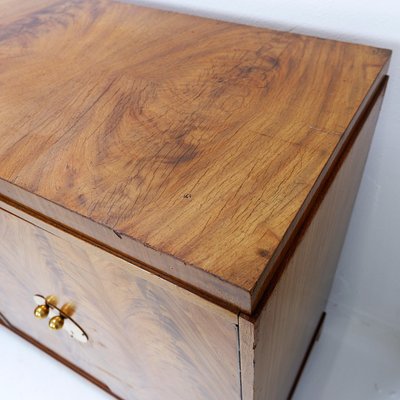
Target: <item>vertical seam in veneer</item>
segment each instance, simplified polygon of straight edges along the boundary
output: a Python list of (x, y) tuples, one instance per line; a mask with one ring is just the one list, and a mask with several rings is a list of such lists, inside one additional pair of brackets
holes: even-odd
[(237, 336), (238, 356), (238, 360), (239, 380), (239, 386), (240, 396), (240, 400), (243, 400), (243, 391), (242, 374), (241, 355), (241, 349), (240, 336), (240, 332), (239, 315), (237, 315), (237, 323), (235, 324), (236, 328)]

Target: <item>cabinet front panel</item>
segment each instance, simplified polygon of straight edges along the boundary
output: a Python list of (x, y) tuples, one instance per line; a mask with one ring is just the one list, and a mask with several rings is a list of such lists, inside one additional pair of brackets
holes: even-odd
[[(35, 224), (4, 210), (0, 208), (0, 312), (11, 325), (25, 333), (107, 385), (112, 392), (124, 398), (134, 400), (188, 400), (240, 400), (240, 386), (236, 316), (128, 262), (74, 237), (66, 241), (66, 234), (51, 227), (45, 230)], [(65, 329), (55, 331), (48, 328), (49, 319), (35, 319), (33, 312), (36, 305), (32, 297), (36, 294), (57, 296), (59, 307), (71, 301), (76, 308), (72, 316), (89, 337), (88, 343), (81, 343), (70, 337)], [(20, 210), (15, 210), (16, 214), (21, 215)]]

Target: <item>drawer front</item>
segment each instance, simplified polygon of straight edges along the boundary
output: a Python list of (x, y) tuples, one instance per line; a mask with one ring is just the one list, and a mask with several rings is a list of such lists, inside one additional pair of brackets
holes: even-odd
[[(191, 293), (99, 248), (9, 207), (3, 204), (0, 215), (0, 311), (10, 324), (25, 333), (107, 385), (113, 393), (126, 399), (149, 400), (169, 399), (174, 400), (198, 399), (203, 400), (240, 399), (240, 385), (237, 330), (237, 316), (214, 305)], [(88, 343), (81, 343), (68, 336), (66, 330), (54, 331), (48, 328), (48, 320), (34, 319), (34, 294), (56, 295), (60, 305), (72, 301), (76, 308), (73, 317), (89, 336)]]

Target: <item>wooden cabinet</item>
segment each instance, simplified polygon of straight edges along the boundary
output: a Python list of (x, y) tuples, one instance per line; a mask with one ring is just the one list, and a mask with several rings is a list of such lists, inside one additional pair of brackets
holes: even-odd
[[(319, 328), (385, 90), (390, 51), (218, 21), (103, 0), (27, 1), (0, 0), (0, 322), (119, 398), (137, 400), (284, 400), (289, 396)], [(49, 329), (49, 318), (34, 319), (34, 295), (57, 297), (44, 305), (68, 324), (57, 331)], [(69, 336), (67, 326), (75, 322), (89, 340), (84, 344)], [(74, 305), (68, 314), (64, 304)]]

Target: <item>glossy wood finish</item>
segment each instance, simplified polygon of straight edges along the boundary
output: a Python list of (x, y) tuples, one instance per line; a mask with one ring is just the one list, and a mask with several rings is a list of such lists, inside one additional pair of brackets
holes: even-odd
[(387, 67), (389, 52), (385, 50), (239, 25), (100, 0), (46, 0), (28, 1), (0, 0), (0, 193), (46, 216), (127, 254), (182, 285), (250, 314), (277, 272), (275, 266), (316, 195), (318, 186), (331, 172), (333, 161), (340, 155), (348, 135)]
[[(238, 347), (237, 316), (117, 257), (30, 217), (3, 203), (0, 212), (0, 311), (5, 323), (19, 330), (68, 361), (113, 393), (125, 399), (136, 400), (175, 400), (179, 399), (214, 400), (227, 399), (240, 400), (240, 377)], [(85, 344), (75, 341), (62, 331), (50, 331), (45, 320), (36, 320), (33, 315), (34, 303), (32, 296), (37, 293), (45, 295), (56, 294), (60, 304), (70, 301), (76, 304), (76, 312), (73, 317), (84, 329), (89, 337), (89, 342)]]
[(240, 341), (243, 400), (286, 400), (325, 307), (333, 279), (345, 234), (378, 116), (383, 97), (384, 88), (381, 84), (381, 89), (371, 110), (367, 110), (354, 143), (350, 143), (350, 147), (342, 160), (335, 177), (312, 218), (308, 222), (297, 245), (288, 261), (282, 276), (271, 290), (265, 304), (253, 321), (240, 317)]

